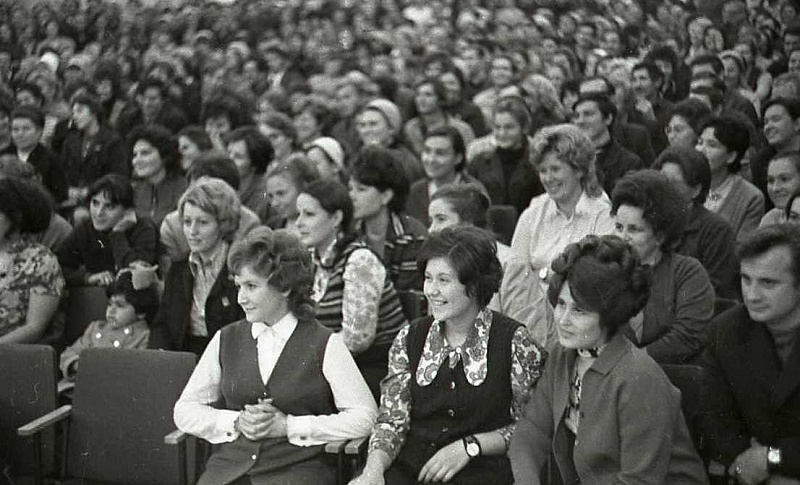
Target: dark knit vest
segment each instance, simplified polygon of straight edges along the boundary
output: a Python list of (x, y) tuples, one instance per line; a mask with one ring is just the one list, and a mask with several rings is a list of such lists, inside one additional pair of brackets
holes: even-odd
[[(238, 411), (243, 409), (245, 404), (256, 404), (259, 398), (272, 397), (274, 405), (286, 414), (298, 416), (309, 415), (325, 415), (337, 412), (330, 387), (322, 372), (326, 346), (331, 332), (314, 321), (300, 321), (285, 346), (266, 385), (262, 383), (257, 360), (257, 342), (252, 336), (250, 323), (243, 320), (222, 328), (220, 336), (220, 354), (222, 399), (219, 408)], [(284, 468), (316, 457), (324, 452), (324, 446), (300, 447), (290, 444), (286, 437), (267, 439), (255, 443), (241, 435), (236, 441), (219, 445), (207, 464), (202, 483), (226, 484), (246, 474), (254, 475)]]
[[(409, 368), (413, 370), (410, 383), (411, 397), (410, 425), (405, 444), (397, 458), (406, 468), (417, 474), (430, 457), (445, 445), (469, 435), (492, 431), (512, 423), (511, 406), (512, 399), (511, 378), (511, 344), (515, 331), (522, 324), (497, 313), (493, 313), (493, 320), (489, 335), (488, 356), (488, 372), (485, 380), (480, 386), (472, 386), (466, 379), (462, 360), (452, 370), (446, 360), (441, 366), (434, 381), (426, 386), (419, 386), (416, 381), (416, 371), (420, 361), (426, 337), (433, 322), (432, 317), (425, 317), (412, 323), (406, 343), (409, 357)], [(497, 456), (482, 456), (472, 459), (468, 465), (452, 479), (457, 483), (514, 483), (509, 459), (505, 454)]]
[[(350, 254), (359, 249), (369, 250), (363, 242), (354, 242), (349, 244), (335, 262), (330, 275), (326, 292), (317, 304), (316, 317), (319, 322), (326, 327), (337, 332), (341, 330), (343, 317), (342, 310), (344, 283), (343, 277)], [(387, 275), (379, 303), (377, 328), (373, 347), (384, 347), (388, 349), (397, 333), (407, 322), (398, 295), (391, 281)]]

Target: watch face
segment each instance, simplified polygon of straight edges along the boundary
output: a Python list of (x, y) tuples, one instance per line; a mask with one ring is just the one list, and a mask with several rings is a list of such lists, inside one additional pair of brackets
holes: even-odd
[(468, 443), (466, 448), (468, 455), (474, 457), (478, 455), (479, 453), (479, 446), (475, 443)]
[(781, 454), (779, 449), (769, 448), (768, 450), (767, 459), (770, 464), (775, 465), (779, 465), (781, 461)]

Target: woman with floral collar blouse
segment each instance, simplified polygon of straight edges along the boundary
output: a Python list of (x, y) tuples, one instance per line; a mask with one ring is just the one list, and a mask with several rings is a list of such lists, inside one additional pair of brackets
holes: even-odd
[(637, 348), (618, 330), (647, 303), (653, 274), (645, 267), (634, 249), (617, 236), (591, 236), (568, 246), (552, 264), (553, 276), (549, 283), (548, 297), (554, 308), (559, 344), (549, 356), (545, 371), (517, 425), (509, 453), (516, 483), (539, 484), (541, 471), (551, 454), (562, 483), (616, 483), (707, 484), (703, 465), (695, 450), (682, 414), (680, 394), (654, 360), (644, 351)]
[(372, 433), (365, 470), (352, 484), (364, 484), (438, 482), (511, 484), (513, 480), (511, 465), (506, 453), (517, 420), (539, 375), (544, 359), (544, 352), (536, 346), (523, 324), (485, 308), (501, 281), (502, 273), (493, 237), (484, 230), (472, 227), (451, 227), (430, 235), (418, 258), (419, 271), (425, 275), (424, 291), (433, 315), (416, 320), (397, 334), (389, 354), (389, 373), (382, 383), (379, 417)]

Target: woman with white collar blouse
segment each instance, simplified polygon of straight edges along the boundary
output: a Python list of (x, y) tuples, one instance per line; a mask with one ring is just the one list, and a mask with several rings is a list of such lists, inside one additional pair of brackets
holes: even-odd
[(313, 278), (313, 265), (309, 253), (296, 237), (283, 230), (275, 231), (263, 227), (255, 229), (231, 248), (227, 262), (238, 288), (238, 301), (247, 317), (226, 327), (214, 334), (173, 411), (178, 428), (217, 445), (198, 483), (202, 485), (232, 484), (247, 485), (302, 483), (335, 484), (337, 475), (334, 457), (324, 452), (326, 442), (366, 437), (375, 419), (376, 407), (370, 392), (341, 337), (320, 325), (314, 318), (314, 306), (309, 294)]
[(510, 463), (506, 453), (518, 416), (539, 376), (545, 355), (531, 338), (523, 324), (485, 308), (501, 283), (502, 271), (493, 237), (486, 231), (472, 227), (450, 227), (430, 235), (418, 258), (419, 270), (425, 274), (424, 292), (433, 314), (414, 321), (397, 334), (389, 354), (389, 373), (382, 383), (380, 413), (370, 441), (369, 453), (364, 471), (352, 484), (409, 484), (434, 482), (511, 484), (513, 479)]

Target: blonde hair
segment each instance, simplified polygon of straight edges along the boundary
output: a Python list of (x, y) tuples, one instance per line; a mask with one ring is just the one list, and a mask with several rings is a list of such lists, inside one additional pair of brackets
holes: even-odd
[(546, 154), (552, 153), (556, 155), (558, 159), (583, 175), (581, 185), (588, 196), (595, 198), (602, 194), (602, 189), (597, 178), (595, 148), (590, 139), (577, 127), (571, 124), (560, 124), (541, 128), (534, 137), (531, 148), (531, 159), (534, 167), (538, 169)]
[(212, 215), (216, 220), (223, 239), (228, 242), (232, 241), (239, 226), (241, 203), (235, 190), (227, 183), (221, 179), (209, 177), (201, 177), (189, 186), (180, 199), (178, 205), (179, 213), (182, 219), (186, 202), (190, 203), (205, 212)]

